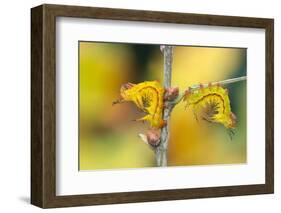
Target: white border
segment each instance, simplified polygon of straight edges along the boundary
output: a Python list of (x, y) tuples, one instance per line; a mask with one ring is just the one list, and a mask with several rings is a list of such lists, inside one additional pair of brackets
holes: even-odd
[[(265, 184), (265, 31), (261, 29), (188, 25), (135, 22), (69, 18), (61, 17), (57, 19), (56, 51), (57, 58), (56, 69), (57, 74), (56, 91), (57, 114), (56, 159), (56, 195), (92, 194), (97, 193), (152, 190), (201, 187), (238, 185), (253, 184)], [(103, 171), (78, 172), (78, 40), (97, 41), (162, 44), (189, 45), (233, 47), (243, 47), (247, 48), (247, 154), (247, 164), (235, 165), (197, 166), (139, 169)]]

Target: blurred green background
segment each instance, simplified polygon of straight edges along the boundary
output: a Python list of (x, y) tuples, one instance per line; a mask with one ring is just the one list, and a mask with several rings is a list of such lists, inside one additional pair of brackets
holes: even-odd
[[(150, 125), (132, 121), (142, 115), (131, 102), (112, 106), (112, 102), (120, 97), (119, 93), (121, 85), (128, 82), (137, 83), (144, 81), (155, 80), (162, 82), (163, 62), (163, 57), (158, 45), (130, 44), (83, 42), (79, 42), (79, 149), (79, 170), (86, 170), (151, 167), (156, 166), (153, 151), (137, 137), (138, 133), (145, 133)], [(235, 134), (231, 140), (225, 128), (221, 125), (211, 124), (203, 121), (197, 122), (190, 109), (185, 109), (185, 104), (181, 103), (175, 107), (171, 117), (171, 124), (168, 154), (168, 166), (175, 166), (246, 163), (246, 81), (228, 85), (232, 110), (237, 117), (237, 126), (235, 130)], [(172, 82), (172, 86), (179, 86), (181, 91), (194, 84), (212, 82), (246, 75), (246, 49), (234, 48), (200, 47), (190, 46), (175, 46), (174, 51)]]

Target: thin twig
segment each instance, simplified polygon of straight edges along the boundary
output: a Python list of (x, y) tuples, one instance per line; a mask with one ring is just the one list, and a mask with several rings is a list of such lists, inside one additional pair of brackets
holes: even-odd
[[(197, 84), (193, 85), (188, 88), (189, 89), (193, 91), (198, 89), (202, 87), (202, 86), (205, 87), (209, 86), (210, 84), (213, 85), (222, 85), (222, 86), (238, 82), (247, 80), (247, 76), (244, 76), (240, 77), (229, 79), (224, 80), (215, 82), (208, 83), (202, 84)], [(182, 92), (177, 98), (177, 99), (170, 103), (173, 105), (175, 105), (179, 103), (183, 98), (185, 94), (185, 92)]]
[[(243, 81), (247, 79), (247, 76), (243, 76), (241, 77), (240, 77), (229, 79), (224, 80), (215, 82), (210, 83), (213, 85), (219, 84), (217, 85), (225, 85), (238, 82)], [(200, 88), (201, 85), (199, 84), (195, 84), (197, 85), (194, 85), (189, 88), (194, 89)], [(209, 85), (210, 84), (201, 84), (205, 87)]]

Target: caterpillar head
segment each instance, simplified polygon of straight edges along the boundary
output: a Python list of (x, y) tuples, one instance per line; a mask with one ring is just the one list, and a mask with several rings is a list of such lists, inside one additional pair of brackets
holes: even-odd
[(135, 84), (128, 82), (130, 83), (123, 84), (120, 89), (120, 92), (122, 99), (126, 100), (130, 100), (132, 95), (131, 89), (135, 86)]

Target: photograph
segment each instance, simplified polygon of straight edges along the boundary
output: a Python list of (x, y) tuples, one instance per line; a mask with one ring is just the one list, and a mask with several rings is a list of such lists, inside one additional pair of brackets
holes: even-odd
[(41, 208), (50, 208), (178, 200), (265, 194), (274, 194), (274, 19), (262, 17), (258, 14), (244, 17), (242, 13), (223, 15), (215, 13), (217, 6), (207, 13), (175, 12), (166, 10), (134, 9), (67, 5), (43, 4), (31, 8), (31, 52), (30, 57), (31, 127), (30, 168), (31, 172), (30, 203)]
[(153, 44), (127, 43), (114, 43), (90, 41), (78, 41), (78, 48), (79, 59), (78, 68), (79, 125), (78, 143), (79, 149), (79, 171), (152, 168), (158, 167), (193, 166), (209, 166), (230, 164), (247, 164), (247, 48), (208, 46), (169, 45)]

